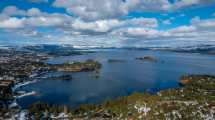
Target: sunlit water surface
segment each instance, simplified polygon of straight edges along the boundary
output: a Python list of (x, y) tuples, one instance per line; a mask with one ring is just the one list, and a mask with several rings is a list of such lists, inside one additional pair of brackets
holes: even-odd
[[(187, 53), (179, 53), (163, 51), (135, 50), (128, 50), (111, 49), (107, 50), (100, 50), (95, 52), (77, 56), (59, 57), (46, 61), (53, 64), (63, 63), (67, 61), (83, 61), (89, 59), (93, 59), (98, 61), (102, 63), (102, 67), (100, 71), (99, 78), (96, 78), (94, 72), (72, 73), (68, 73), (73, 75), (73, 80), (69, 81), (53, 80), (42, 80), (36, 83), (26, 86), (22, 89), (30, 91), (36, 91), (38, 94), (34, 96), (30, 96), (24, 97), (18, 100), (18, 103), (24, 108), (28, 106), (37, 101), (42, 101), (47, 102), (51, 104), (67, 105), (71, 107), (76, 107), (81, 104), (96, 103), (100, 103), (108, 99), (112, 99), (116, 98), (120, 96), (125, 96), (130, 94), (134, 92), (143, 92), (145, 91), (153, 93), (163, 89), (174, 88), (179, 87), (178, 82), (179, 78), (183, 75), (190, 74), (204, 74), (215, 75), (215, 56), (211, 55), (207, 55)], [(155, 62), (141, 62), (134, 59), (137, 57), (143, 57), (146, 56), (150, 56), (154, 57), (159, 61)], [(121, 59), (125, 61), (125, 62), (108, 63), (108, 59)], [(61, 73), (53, 73), (56, 74), (63, 74)]]

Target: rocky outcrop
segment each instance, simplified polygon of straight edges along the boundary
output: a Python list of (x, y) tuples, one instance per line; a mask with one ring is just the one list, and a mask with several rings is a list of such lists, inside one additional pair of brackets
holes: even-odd
[(149, 56), (144, 56), (146, 57), (139, 57), (134, 59), (144, 62), (145, 61), (153, 62), (157, 62), (157, 59), (153, 57)]
[(98, 62), (93, 60), (87, 60), (84, 62), (79, 62), (67, 63), (63, 64), (55, 65), (52, 66), (53, 70), (59, 71), (62, 72), (81, 72), (94, 71), (99, 69), (103, 66)]

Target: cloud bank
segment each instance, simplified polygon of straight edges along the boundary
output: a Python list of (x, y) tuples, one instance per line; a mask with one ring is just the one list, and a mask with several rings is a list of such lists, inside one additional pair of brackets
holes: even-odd
[[(204, 43), (199, 41), (206, 41), (205, 43), (215, 42), (215, 18), (213, 17), (215, 12), (206, 18), (203, 19), (197, 16), (191, 17), (188, 20), (187, 24), (180, 23), (177, 24), (173, 22), (186, 16), (186, 14), (180, 11), (187, 10), (187, 11), (200, 8), (206, 8), (215, 5), (215, 0), (175, 0), (171, 1), (167, 0), (56, 0), (52, 1), (44, 0), (20, 0), (21, 3), (23, 1), (35, 4), (47, 4), (53, 12), (43, 10), (36, 6), (24, 8), (14, 5), (7, 5), (1, 10), (0, 17), (0, 31), (8, 32), (14, 34), (25, 37), (32, 37), (56, 42), (77, 45), (98, 46), (145, 46), (151, 43), (158, 46), (164, 43), (167, 45), (171, 43), (176, 43), (182, 45), (187, 42), (191, 44)], [(176, 14), (177, 12), (178, 16), (170, 16), (170, 14)], [(58, 9), (62, 9), (66, 12), (59, 12)], [(153, 15), (144, 15), (144, 13), (149, 13)], [(156, 16), (163, 16), (160, 18)], [(163, 17), (166, 19), (161, 19)]]

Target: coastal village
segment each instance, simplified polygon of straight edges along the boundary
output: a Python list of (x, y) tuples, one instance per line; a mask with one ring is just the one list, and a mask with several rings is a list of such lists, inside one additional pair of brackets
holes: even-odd
[[(44, 61), (55, 56), (57, 56), (56, 55), (44, 53), (39, 53), (31, 51), (21, 50), (16, 50), (11, 48), (7, 49), (0, 49), (0, 115), (0, 119), (4, 119), (8, 118), (9, 120), (11, 116), (13, 116), (15, 120), (16, 118), (17, 120), (19, 116), (20, 118), (21, 109), (19, 105), (17, 104), (16, 99), (17, 99), (25, 96), (37, 94), (33, 91), (19, 91), (18, 89), (29, 84), (34, 83), (43, 78), (42, 75), (52, 71), (62, 71), (73, 72), (88, 71), (92, 71), (100, 69), (101, 65), (101, 64), (96, 61), (92, 60), (88, 60), (85, 62), (80, 62), (66, 63), (57, 65), (49, 64), (45, 63)], [(71, 76), (67, 75), (64, 75), (60, 76), (52, 76), (46, 79), (50, 79), (54, 80), (56, 79), (67, 80), (71, 80), (72, 78)], [(74, 55), (74, 52), (70, 53)]]
[(40, 54), (30, 53), (32, 52), (17, 51), (13, 49), (1, 49), (0, 52), (0, 105), (1, 111), (0, 113), (2, 118), (0, 118), (0, 119), (4, 119), (13, 115), (10, 114), (14, 114), (13, 117), (15, 117), (15, 114), (19, 114), (21, 109), (19, 105), (17, 104), (16, 99), (22, 97), (35, 94), (35, 92), (33, 91), (22, 91), (16, 90), (23, 86), (36, 82), (36, 77), (37, 77), (47, 71), (47, 68), (41, 65), (39, 61), (47, 59), (48, 56), (47, 56)]
[[(186, 119), (213, 120), (215, 115), (215, 77), (206, 75), (194, 75), (182, 76), (178, 83), (182, 86), (179, 88), (163, 90), (155, 94), (143, 93), (134, 93), (128, 96), (120, 97), (115, 100), (109, 100), (96, 105), (82, 105), (75, 109), (71, 109), (67, 106), (53, 105), (43, 102), (37, 102), (33, 104), (27, 109), (23, 109), (17, 104), (16, 100), (22, 97), (37, 94), (33, 91), (20, 91), (19, 88), (26, 85), (31, 84), (43, 79), (42, 75), (52, 71), (69, 72), (82, 72), (95, 71), (98, 75), (102, 65), (102, 64), (94, 60), (88, 60), (81, 62), (76, 61), (59, 64), (49, 64), (43, 61), (56, 56), (52, 54), (35, 52), (22, 50), (8, 49), (1, 49), (0, 52), (0, 120), (20, 120), (31, 119), (35, 120), (48, 119), (58, 120), (87, 119), (97, 120), (122, 119), (131, 119), (135, 120), (138, 119), (142, 120), (143, 119), (152, 120), (157, 119), (161, 120), (166, 119), (176, 119), (174, 120)], [(148, 56), (136, 58), (133, 59), (142, 62), (158, 62), (156, 58)], [(53, 76), (44, 79), (57, 80), (72, 80), (72, 76), (66, 75), (60, 76)], [(124, 62), (124, 60), (109, 59), (108, 62), (111, 63)]]

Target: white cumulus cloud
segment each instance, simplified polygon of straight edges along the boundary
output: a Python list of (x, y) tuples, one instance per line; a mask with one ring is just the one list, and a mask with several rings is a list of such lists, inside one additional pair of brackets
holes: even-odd
[(20, 28), (24, 27), (25, 21), (24, 23), (25, 19), (25, 18), (20, 19), (13, 17), (10, 18), (1, 20), (0, 21), (0, 28)]

